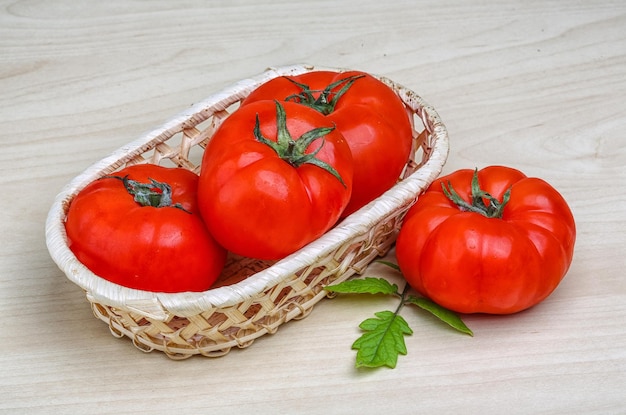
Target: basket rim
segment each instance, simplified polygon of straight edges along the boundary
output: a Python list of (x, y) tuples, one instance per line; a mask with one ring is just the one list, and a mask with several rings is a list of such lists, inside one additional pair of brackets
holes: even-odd
[(269, 68), (259, 75), (239, 81), (195, 104), (139, 138), (117, 149), (108, 156), (93, 164), (65, 185), (57, 195), (47, 215), (45, 233), (47, 246), (52, 259), (71, 281), (85, 290), (90, 301), (128, 309), (158, 320), (165, 320), (169, 314), (190, 316), (212, 308), (228, 307), (242, 302), (278, 283), (287, 275), (315, 262), (341, 246), (346, 241), (342, 235), (361, 235), (367, 233), (371, 222), (380, 220), (391, 213), (396, 207), (393, 201), (397, 199), (408, 201), (417, 198), (420, 189), (427, 187), (440, 173), (447, 158), (449, 147), (447, 130), (436, 111), (414, 92), (384, 77), (376, 76), (394, 86), (403, 100), (414, 109), (421, 108), (432, 126), (433, 144), (428, 159), (421, 167), (380, 196), (344, 219), (341, 223), (316, 240), (265, 269), (240, 282), (199, 292), (161, 293), (128, 288), (111, 282), (93, 273), (76, 258), (69, 248), (64, 226), (65, 215), (64, 207), (77, 192), (104, 172), (109, 173), (120, 167), (124, 163), (123, 159), (132, 154), (142, 154), (156, 142), (164, 141), (163, 136), (191, 120), (199, 113), (210, 113), (227, 107), (226, 103), (234, 95), (241, 96), (246, 95), (259, 85), (279, 76), (299, 74), (314, 70), (327, 70), (342, 72), (350, 69), (298, 64)]

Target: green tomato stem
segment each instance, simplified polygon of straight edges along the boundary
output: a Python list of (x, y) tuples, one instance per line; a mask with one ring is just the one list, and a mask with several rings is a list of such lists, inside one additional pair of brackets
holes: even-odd
[(510, 199), (511, 187), (504, 194), (501, 202), (494, 197), (480, 188), (478, 177), (478, 170), (475, 169), (472, 180), (471, 187), (471, 203), (467, 202), (458, 194), (449, 180), (446, 187), (445, 183), (441, 183), (443, 193), (456, 205), (463, 211), (478, 213), (488, 218), (502, 218), (504, 208)]
[[(296, 81), (290, 78), (285, 78), (301, 88), (301, 93), (291, 95), (285, 98), (285, 101), (293, 101), (312, 108), (326, 116), (334, 111), (338, 101), (351, 87), (357, 79), (364, 77), (366, 75), (354, 75), (339, 80), (330, 84), (324, 90), (313, 90), (307, 85)], [(340, 86), (342, 87), (337, 92), (333, 92), (333, 89)], [(313, 97), (315, 92), (320, 92), (318, 98)]]
[(120, 180), (129, 194), (133, 196), (135, 202), (144, 207), (157, 207), (155, 208), (172, 207), (177, 208), (189, 213), (180, 203), (173, 204), (171, 186), (166, 183), (157, 181), (149, 177), (149, 183), (144, 183), (130, 179), (127, 175), (123, 177), (112, 175), (108, 175), (101, 178), (112, 178)]
[[(325, 143), (324, 137), (336, 128), (335, 126), (329, 127), (318, 127), (304, 133), (295, 141), (286, 127), (286, 114), (283, 106), (276, 100), (276, 116), (277, 136), (276, 141), (271, 140), (263, 136), (260, 130), (260, 121), (257, 113), (254, 129), (254, 137), (260, 142), (269, 146), (276, 152), (279, 157), (287, 162), (294, 167), (297, 168), (304, 164), (311, 164), (321, 168), (331, 174), (340, 181), (343, 186), (346, 187), (345, 183), (338, 172), (331, 165), (316, 157)], [(311, 153), (306, 153), (307, 148), (316, 140), (322, 138), (321, 144)]]

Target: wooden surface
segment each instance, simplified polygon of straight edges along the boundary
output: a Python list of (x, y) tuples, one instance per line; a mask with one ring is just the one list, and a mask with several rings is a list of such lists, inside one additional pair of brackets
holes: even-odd
[[(15, 413), (338, 414), (423, 413), (444, 414), (626, 414), (626, 253), (626, 4), (622, 1), (452, 1), (336, 2), (180, 1), (24, 1), (0, 1), (0, 181), (3, 209), (0, 221), (0, 413)], [(282, 326), (275, 335), (262, 337), (251, 346), (218, 359), (194, 358), (176, 363), (158, 352), (143, 354), (126, 339), (114, 339), (105, 324), (94, 318), (80, 289), (68, 281), (51, 260), (45, 247), (44, 219), (57, 191), (84, 168), (194, 103), (241, 78), (262, 72), (266, 67), (293, 63), (348, 67), (385, 75), (417, 91), (439, 111), (451, 134), (451, 152), (444, 172), (494, 164), (510, 165), (551, 182), (569, 202), (577, 220), (578, 237), (574, 261), (567, 277), (549, 299), (531, 310), (507, 317), (469, 316), (465, 318), (476, 337), (461, 336), (411, 308), (402, 312), (415, 333), (407, 339), (408, 355), (400, 358), (397, 369), (356, 370), (351, 343), (359, 336), (358, 323), (395, 303), (381, 298), (340, 297), (320, 302), (308, 318)], [(375, 264), (366, 275), (387, 276), (385, 268)]]

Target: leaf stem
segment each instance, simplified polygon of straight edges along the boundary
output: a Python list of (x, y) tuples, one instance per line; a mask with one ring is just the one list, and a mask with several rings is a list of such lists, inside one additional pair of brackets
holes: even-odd
[(400, 301), (394, 313), (396, 315), (398, 315), (401, 310), (406, 303), (408, 302), (407, 298), (407, 294), (410, 288), (409, 284), (407, 283), (406, 283), (401, 293), (399, 292), (395, 293), (400, 297)]

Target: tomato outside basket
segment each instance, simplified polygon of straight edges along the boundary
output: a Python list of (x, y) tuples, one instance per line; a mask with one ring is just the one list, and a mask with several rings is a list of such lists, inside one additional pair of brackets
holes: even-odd
[(301, 65), (295, 65), (269, 69), (255, 77), (243, 80), (198, 103), (147, 134), (123, 147), (91, 166), (65, 186), (57, 196), (48, 214), (46, 225), (46, 241), (51, 257), (70, 280), (83, 289), (96, 317), (108, 324), (112, 334), (117, 337), (128, 336), (137, 348), (146, 352), (160, 350), (173, 359), (183, 359), (195, 355), (214, 357), (225, 355), (234, 347), (245, 348), (262, 335), (275, 332), (283, 323), (308, 316), (315, 304), (326, 296), (323, 286), (341, 282), (356, 274), (361, 274), (371, 262), (387, 253), (395, 240), (404, 215), (421, 194), (440, 173), (446, 161), (449, 147), (447, 131), (435, 109), (427, 105), (416, 93), (384, 77), (375, 76), (393, 89), (403, 102), (414, 130), (413, 149), (398, 183), (378, 198), (344, 219), (335, 227), (318, 239), (280, 261), (262, 261), (230, 256), (219, 280), (211, 289), (203, 292), (157, 293), (127, 288), (110, 282), (94, 274), (77, 260), (69, 248), (64, 225), (65, 217), (72, 199), (90, 182), (131, 164), (146, 163), (183, 167), (198, 173), (204, 149), (219, 125), (254, 88), (278, 76), (295, 75), (315, 70), (346, 71), (341, 69)]

